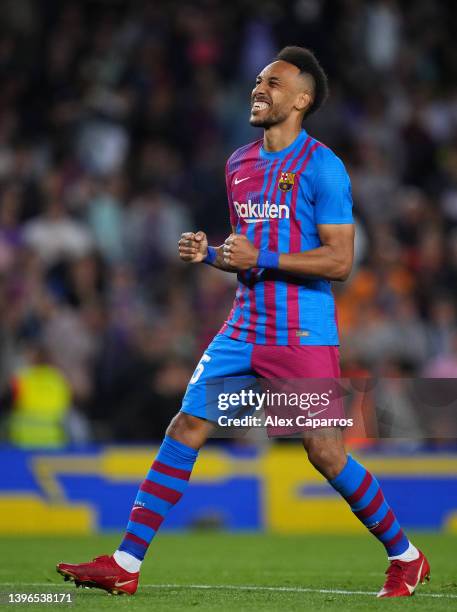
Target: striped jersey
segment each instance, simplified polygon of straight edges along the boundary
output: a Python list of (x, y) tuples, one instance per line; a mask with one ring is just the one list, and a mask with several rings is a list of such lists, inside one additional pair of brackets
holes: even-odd
[[(302, 130), (292, 144), (279, 152), (267, 152), (263, 147), (263, 140), (256, 141), (236, 150), (226, 162), (226, 181), (231, 225), (236, 228), (236, 233), (243, 234), (258, 248), (281, 253), (295, 253), (313, 249), (321, 246), (317, 225), (322, 224), (353, 224), (350, 179), (341, 160), (327, 147)], [(233, 307), (220, 332), (232, 338), (259, 344), (282, 345), (339, 345), (334, 298), (330, 282), (324, 279), (299, 277), (276, 269), (253, 268), (238, 274), (238, 285)]]

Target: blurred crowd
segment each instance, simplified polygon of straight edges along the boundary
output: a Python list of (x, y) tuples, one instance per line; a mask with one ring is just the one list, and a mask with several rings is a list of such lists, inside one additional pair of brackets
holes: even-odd
[(24, 402), (20, 389), (53, 387), (54, 406), (66, 403), (66, 437), (71, 440), (147, 440), (161, 437), (169, 418), (179, 409), (181, 397), (201, 351), (226, 317), (233, 297), (235, 278), (206, 266), (186, 266), (177, 259), (177, 241), (181, 231), (204, 229), (214, 245), (226, 238), (229, 228), (224, 179), (224, 162), (233, 149), (261, 136), (248, 125), (249, 97), (256, 73), (287, 43), (313, 48), (329, 75), (331, 96), (326, 106), (304, 127), (342, 156), (352, 180), (357, 226), (356, 264), (351, 279), (336, 288), (345, 372), (397, 376), (457, 377), (457, 52), (456, 39), (457, 5), (449, 0), (298, 0), (292, 1), (148, 0), (3, 0), (0, 18), (0, 402), (4, 409)]

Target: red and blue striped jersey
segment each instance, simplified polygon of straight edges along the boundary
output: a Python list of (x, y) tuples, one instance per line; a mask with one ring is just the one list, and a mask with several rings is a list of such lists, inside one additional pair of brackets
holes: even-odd
[[(235, 150), (226, 163), (226, 181), (231, 223), (237, 233), (244, 234), (258, 248), (283, 253), (295, 253), (321, 247), (317, 226), (321, 224), (353, 224), (350, 180), (342, 162), (329, 148), (314, 139), (303, 129), (294, 142), (279, 152), (265, 152), (262, 139)], [(329, 280), (299, 277), (274, 269), (253, 268), (238, 274), (238, 285), (233, 307), (220, 332), (232, 338), (259, 344), (284, 345), (339, 345), (334, 298)]]

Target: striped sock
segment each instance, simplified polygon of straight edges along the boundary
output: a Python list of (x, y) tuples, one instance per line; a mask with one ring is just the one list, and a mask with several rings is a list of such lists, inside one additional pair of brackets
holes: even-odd
[(149, 545), (159, 528), (169, 510), (178, 502), (187, 486), (198, 452), (194, 449), (183, 444), (169, 437), (165, 436), (159, 452), (139, 490), (132, 509), (124, 538), (118, 550), (126, 552), (142, 562)]
[(356, 516), (385, 547), (389, 557), (401, 555), (409, 548), (409, 540), (403, 532), (392, 510), (387, 503), (377, 480), (361, 465), (349, 455), (346, 465), (338, 476), (329, 482), (345, 499)]

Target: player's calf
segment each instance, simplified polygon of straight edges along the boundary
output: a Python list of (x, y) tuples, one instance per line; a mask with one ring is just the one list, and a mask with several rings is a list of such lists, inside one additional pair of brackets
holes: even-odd
[(393, 512), (385, 499), (379, 484), (375, 477), (359, 463), (345, 453), (341, 433), (333, 430), (314, 434), (304, 440), (304, 444), (311, 462), (328, 480), (331, 485), (346, 500), (354, 514), (385, 547), (390, 563), (385, 584), (378, 596), (383, 597), (407, 596), (412, 594), (419, 583), (429, 578), (430, 567), (425, 557), (407, 538)]
[(152, 540), (156, 534), (169, 510), (179, 501), (187, 487), (198, 453), (198, 449), (202, 446), (210, 431), (210, 425), (202, 419), (180, 413), (172, 421), (156, 458), (140, 487), (131, 511), (125, 535), (119, 547), (112, 556), (102, 556), (89, 563), (75, 564), (59, 563), (56, 570), (67, 579), (73, 580), (76, 584), (104, 589), (114, 594), (128, 593), (132, 595), (136, 591), (141, 564)]

